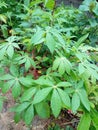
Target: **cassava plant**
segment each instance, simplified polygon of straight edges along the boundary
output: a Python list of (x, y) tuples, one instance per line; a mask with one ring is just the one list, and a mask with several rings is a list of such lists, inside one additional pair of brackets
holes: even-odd
[[(16, 102), (15, 106), (10, 110), (15, 112), (15, 121), (18, 122), (22, 119), (28, 125), (30, 125), (35, 115), (37, 115), (43, 118), (49, 118), (52, 114), (56, 119), (63, 109), (69, 110), (73, 113), (79, 115), (80, 121), (78, 125), (77, 130), (90, 130), (92, 125), (94, 129), (98, 130), (98, 44), (98, 2), (95, 0), (85, 0), (81, 6), (77, 9), (73, 7), (67, 7), (63, 5), (59, 6), (56, 6), (56, 2), (53, 0), (24, 0), (24, 2), (19, 0), (19, 7), (15, 5), (14, 15), (11, 16), (11, 19), (7, 19), (7, 25), (12, 33), (9, 33), (5, 38), (4, 36), (0, 38), (1, 41), (0, 46), (0, 88), (1, 94), (6, 93), (11, 90), (13, 96)], [(11, 10), (12, 4), (10, 0), (9, 6), (9, 10), (13, 13), (13, 10)], [(3, 99), (0, 96), (0, 107), (2, 104)], [(19, 8), (19, 12), (17, 12), (17, 8)], [(13, 24), (9, 25), (10, 21)], [(7, 14), (5, 11), (5, 15)], [(14, 22), (13, 17), (15, 20)]]

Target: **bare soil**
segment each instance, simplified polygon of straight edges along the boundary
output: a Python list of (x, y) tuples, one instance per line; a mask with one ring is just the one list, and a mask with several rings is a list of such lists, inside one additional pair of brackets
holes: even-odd
[(75, 128), (76, 126), (78, 121), (76, 117), (71, 114), (69, 114), (65, 112), (64, 114), (64, 111), (58, 119), (54, 119), (52, 116), (50, 119), (40, 119), (40, 118), (36, 116), (33, 121), (32, 126), (31, 128), (28, 128), (23, 121), (20, 122), (16, 124), (13, 119), (14, 115), (14, 113), (12, 113), (9, 111), (9, 107), (10, 109), (13, 105), (14, 106), (15, 103), (13, 97), (11, 96), (11, 92), (9, 92), (5, 95), (7, 98), (7, 99), (4, 103), (4, 107), (2, 112), (0, 114), (0, 130), (47, 130), (49, 125), (52, 126), (54, 124), (59, 124), (60, 126), (65, 128), (65, 126), (69, 125), (73, 127), (74, 127), (74, 130), (75, 130)]

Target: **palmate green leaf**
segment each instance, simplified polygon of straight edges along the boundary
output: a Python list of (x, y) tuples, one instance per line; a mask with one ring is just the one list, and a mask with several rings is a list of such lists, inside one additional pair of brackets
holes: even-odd
[(67, 94), (71, 94), (74, 93), (74, 88), (70, 87), (69, 87), (64, 90)]
[(10, 67), (10, 72), (14, 77), (18, 77), (19, 75), (18, 69), (19, 70), (17, 66), (12, 64)]
[(84, 0), (83, 3), (83, 4), (89, 6), (93, 1), (95, 4), (96, 0)]
[(19, 64), (22, 64), (26, 62), (26, 58), (22, 59), (19, 61)]
[(70, 108), (70, 98), (68, 94), (64, 91), (61, 89), (57, 88), (59, 95), (64, 105), (64, 107), (69, 108)]
[(33, 83), (38, 84), (36, 85), (47, 86), (53, 86), (54, 85), (53, 82), (52, 82), (48, 79), (46, 79), (42, 77), (38, 78), (38, 79), (33, 81)]
[(79, 47), (87, 38), (89, 34), (87, 34), (83, 36), (76, 42), (75, 46), (76, 44), (76, 47)]
[(53, 68), (52, 66), (53, 70), (56, 70), (60, 64), (60, 60), (57, 56), (53, 63)]
[(98, 17), (98, 3), (97, 1), (96, 6), (93, 10), (93, 11)]
[(98, 111), (94, 109), (91, 109), (90, 115), (93, 123), (96, 129), (97, 130), (98, 128)]
[(88, 67), (87, 68), (87, 69), (89, 72), (91, 76), (92, 77), (93, 77), (98, 80), (98, 70), (94, 70), (94, 68)]
[(31, 88), (27, 90), (26, 90), (22, 96), (20, 100), (22, 101), (20, 102), (27, 101), (35, 94), (36, 90), (36, 88)]
[(98, 79), (98, 67), (94, 64), (92, 64), (88, 62), (87, 62), (83, 64), (86, 69), (85, 70), (86, 72), (87, 70), (90, 76), (96, 78), (94, 79)]
[(20, 40), (20, 37), (16, 36), (11, 36), (6, 39), (6, 40), (10, 46), (10, 44), (12, 44), (16, 43), (16, 41)]
[(20, 77), (19, 80), (21, 84), (27, 87), (31, 86), (33, 82), (32, 78), (26, 77)]
[(40, 0), (35, 0), (37, 1), (32, 1), (30, 5), (32, 6), (35, 5), (42, 3), (42, 1)]
[(19, 45), (17, 45), (19, 44), (14, 42), (12, 45), (14, 48), (20, 49)]
[(38, 91), (34, 97), (33, 104), (35, 104), (39, 103), (44, 100), (45, 100), (45, 99), (52, 90), (52, 87), (47, 87), (49, 88), (45, 88), (43, 89)]
[(9, 57), (12, 58), (14, 53), (14, 49), (12, 45), (9, 45), (6, 52)]
[(7, 47), (5, 44), (5, 43), (4, 41), (1, 45), (0, 43), (0, 49), (4, 48), (8, 48)]
[(5, 24), (7, 21), (7, 17), (5, 15), (1, 14), (0, 15), (0, 21), (4, 22)]
[(2, 88), (2, 92), (5, 93), (14, 85), (15, 81), (14, 79), (7, 81)]
[(98, 66), (94, 64), (89, 64), (89, 66), (93, 69), (98, 72)]
[(34, 60), (30, 57), (29, 58), (29, 59), (31, 63), (31, 65), (35, 68), (36, 68), (36, 64)]
[(56, 38), (61, 45), (62, 46), (66, 45), (65, 44), (65, 42), (62, 36), (59, 32), (59, 31), (55, 29), (51, 29), (51, 33), (52, 33), (55, 38), (56, 36)]
[(36, 33), (32, 36), (31, 40), (31, 44), (32, 42), (35, 46), (37, 43), (41, 44), (39, 43), (43, 43), (38, 41), (41, 41), (42, 38), (43, 40), (44, 34), (46, 32), (42, 31), (44, 30), (38, 27)]
[(4, 45), (6, 44), (1, 43), (3, 44), (0, 44), (0, 53), (3, 48), (8, 48)]
[(50, 108), (48, 104), (49, 103), (43, 102), (39, 102), (41, 103), (35, 104), (35, 108), (37, 112), (38, 115), (42, 118), (49, 118), (50, 116)]
[(26, 59), (25, 66), (27, 72), (28, 70), (31, 66), (31, 63), (29, 59)]
[(18, 58), (15, 59), (17, 63), (18, 62), (20, 64), (25, 64), (25, 68), (27, 72), (28, 70), (32, 65), (35, 69), (35, 65), (36, 67), (34, 60), (30, 57), (29, 57), (27, 53), (23, 53), (23, 55), (18, 57)]
[(52, 33), (47, 33), (46, 38), (46, 44), (52, 54), (53, 54), (54, 51), (56, 46), (56, 42), (52, 35), (50, 34)]
[(15, 78), (11, 75), (9, 74), (5, 74), (7, 75), (2, 75), (4, 76), (0, 77), (0, 80), (8, 80), (13, 79)]
[(21, 86), (17, 80), (13, 86), (12, 91), (12, 92), (13, 97), (15, 98), (19, 96), (21, 92)]
[(79, 73), (80, 75), (84, 73), (85, 72), (85, 68), (84, 67), (80, 62), (79, 67)]
[(55, 86), (62, 87), (67, 87), (72, 86), (72, 84), (68, 82), (60, 82)]
[(66, 67), (66, 71), (69, 75), (72, 68), (72, 66), (70, 62), (66, 59), (66, 65), (65, 63)]
[(86, 5), (80, 5), (79, 9), (82, 11), (89, 11), (89, 7)]
[(26, 57), (24, 56), (19, 56), (19, 57), (15, 59), (19, 64), (22, 64), (26, 62)]
[(68, 59), (66, 57), (62, 56), (63, 57), (58, 57), (54, 60), (53, 65), (53, 70), (54, 70), (58, 69), (59, 72), (62, 76), (65, 72), (65, 71), (69, 74), (71, 70), (72, 66)]
[(78, 94), (83, 105), (89, 112), (90, 110), (90, 105), (87, 95), (86, 91), (83, 89), (79, 89)]
[[(82, 79), (76, 84), (75, 88), (77, 89), (76, 92), (78, 92), (79, 88), (82, 88), (83, 89), (84, 83)], [(78, 89), (77, 88), (78, 88)]]
[(49, 0), (44, 0), (44, 4), (46, 5), (48, 1)]
[(14, 53), (14, 48), (18, 48), (19, 49), (18, 43), (14, 42), (15, 41), (19, 38), (15, 36), (9, 36), (11, 37), (7, 38), (5, 43), (4, 44), (0, 46), (0, 53), (2, 57), (6, 54), (10, 57), (8, 58), (12, 58)]
[(64, 62), (62, 60), (59, 66), (58, 71), (61, 75), (63, 75), (66, 69), (66, 66)]
[[(88, 56), (86, 53), (83, 53), (79, 51), (76, 53), (76, 57), (80, 60), (78, 61), (84, 62), (82, 61), (90, 60), (89, 54)], [(81, 49), (81, 51), (82, 51), (82, 50)]]
[(38, 42), (37, 42), (33, 45), (37, 45), (43, 43), (45, 40), (45, 38), (40, 39)]
[(27, 56), (26, 55), (25, 67), (25, 68), (27, 72), (28, 70), (32, 65), (35, 69), (35, 65), (36, 66), (34, 61), (31, 57)]
[[(0, 59), (2, 59), (3, 58), (6, 53), (10, 59), (11, 58), (12, 58), (14, 54), (14, 48), (16, 48), (18, 47), (13, 46), (14, 43), (9, 43), (11, 44), (8, 43), (6, 43), (2, 46), (1, 44), (0, 52), (1, 58)], [(17, 43), (15, 43), (15, 44), (16, 44)], [(18, 45), (17, 44), (17, 46), (18, 46)], [(18, 49), (19, 49), (20, 48), (18, 48)]]
[(55, 1), (53, 0), (45, 0), (45, 7), (49, 9), (53, 9), (55, 5)]
[(89, 130), (90, 125), (91, 121), (90, 114), (86, 112), (87, 113), (84, 113), (82, 117), (81, 118), (81, 119), (77, 128), (77, 130)]
[(59, 117), (58, 116), (60, 113), (62, 105), (61, 99), (57, 90), (55, 89), (54, 89), (52, 94), (51, 101), (51, 106), (52, 112), (55, 117)]
[(33, 105), (30, 105), (25, 112), (25, 119), (24, 119), (26, 124), (28, 125), (31, 124), (32, 120), (34, 116), (34, 110)]
[(29, 102), (25, 102), (13, 108), (11, 108), (11, 111), (18, 112), (22, 112), (23, 111), (27, 108), (29, 108), (27, 107), (31, 104)]
[(21, 119), (21, 112), (17, 112), (16, 114), (15, 112), (14, 119), (15, 123), (18, 123)]
[(86, 71), (82, 74), (82, 78), (86, 80), (90, 78), (91, 75), (90, 74), (89, 70), (84, 70)]
[(4, 7), (5, 8), (7, 8), (7, 4), (3, 1), (1, 0), (0, 3), (0, 9)]
[(4, 46), (3, 48), (0, 48), (0, 60), (2, 60), (6, 52), (6, 48), (8, 47)]
[(30, 2), (30, 0), (24, 0), (24, 4), (25, 6), (29, 6)]
[(78, 109), (80, 105), (80, 98), (78, 94), (76, 93), (74, 93), (72, 97), (72, 109), (73, 113), (77, 113), (76, 112)]

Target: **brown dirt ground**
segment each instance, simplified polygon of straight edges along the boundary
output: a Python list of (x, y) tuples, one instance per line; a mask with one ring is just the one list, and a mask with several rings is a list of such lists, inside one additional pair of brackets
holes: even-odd
[(31, 129), (28, 128), (22, 121), (16, 124), (13, 119), (14, 114), (9, 111), (9, 108), (11, 108), (11, 106), (14, 106), (14, 100), (11, 95), (11, 92), (9, 92), (5, 95), (7, 98), (7, 99), (4, 103), (4, 107), (2, 112), (0, 114), (0, 130), (47, 130), (47, 126), (53, 124), (53, 123), (55, 124), (59, 124), (61, 126), (71, 125), (71, 126), (75, 124), (74, 122), (77, 122), (77, 118), (76, 118), (71, 115), (69, 117), (68, 113), (66, 116), (66, 113), (61, 114), (65, 116), (62, 116), (57, 119), (55, 119), (52, 117), (49, 119), (40, 119), (40, 118), (36, 116), (33, 121)]

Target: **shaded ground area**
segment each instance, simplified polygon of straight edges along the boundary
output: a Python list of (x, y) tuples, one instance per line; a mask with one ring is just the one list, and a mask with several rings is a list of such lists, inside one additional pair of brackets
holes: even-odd
[(61, 116), (57, 119), (55, 119), (52, 117), (49, 119), (40, 119), (39, 117), (35, 117), (31, 128), (28, 128), (22, 121), (16, 124), (15, 123), (13, 119), (14, 114), (9, 111), (9, 108), (12, 106), (14, 106), (14, 99), (12, 97), (10, 92), (6, 94), (7, 99), (4, 104), (4, 107), (2, 113), (0, 113), (0, 130), (48, 130), (48, 126), (53, 126), (55, 124), (59, 124), (62, 128), (68, 125), (72, 126), (74, 129), (75, 130), (76, 124), (77, 126), (78, 121), (77, 117), (72, 115), (73, 114), (69, 114), (65, 112), (62, 112)]

